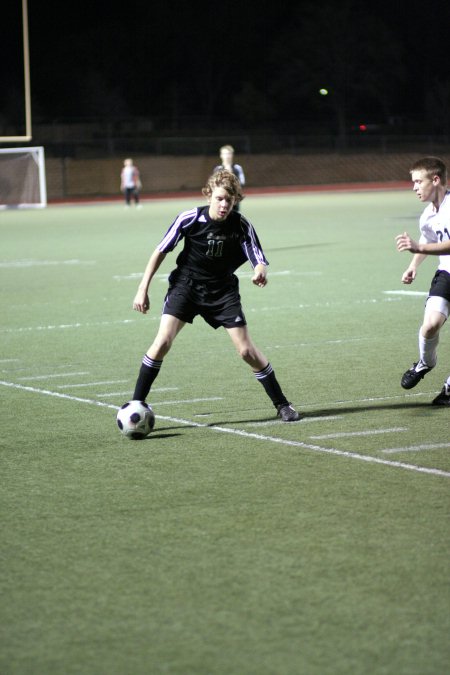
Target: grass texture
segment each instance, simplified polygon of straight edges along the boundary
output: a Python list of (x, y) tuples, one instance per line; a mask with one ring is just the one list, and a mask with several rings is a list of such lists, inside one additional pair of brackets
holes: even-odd
[(406, 392), (399, 385), (401, 374), (417, 357), (417, 338), (426, 292), (438, 259), (426, 260), (413, 287), (402, 287), (401, 276), (410, 258), (395, 251), (394, 236), (405, 229), (415, 235), (421, 207), (410, 192), (378, 191), (247, 197), (242, 209), (256, 227), (270, 263), (268, 286), (262, 290), (251, 285), (249, 266), (239, 271), (243, 304), (253, 339), (270, 360), (289, 399), (307, 416), (298, 424), (282, 424), (248, 367), (239, 360), (225, 331), (213, 331), (200, 318), (181, 332), (155, 383), (150, 401), (156, 414), (156, 429), (145, 442), (128, 441), (116, 429), (115, 410), (131, 396), (140, 362), (156, 330), (174, 254), (168, 255), (152, 287), (150, 315), (133, 313), (131, 304), (147, 258), (178, 212), (195, 204), (195, 200), (151, 201), (139, 211), (118, 205), (54, 206), (42, 211), (8, 211), (0, 214), (1, 344), (0, 358), (2, 513), (1, 633), (0, 668), (1, 675), (363, 675), (440, 675), (450, 672), (449, 512), (450, 508), (450, 410), (429, 406), (450, 369), (450, 341), (446, 327), (442, 330), (438, 366), (413, 390)]

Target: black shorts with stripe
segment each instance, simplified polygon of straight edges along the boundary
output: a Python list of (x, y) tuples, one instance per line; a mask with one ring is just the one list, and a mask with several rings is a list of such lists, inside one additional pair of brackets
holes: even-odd
[(215, 329), (220, 327), (229, 328), (245, 326), (247, 322), (242, 309), (239, 291), (239, 282), (236, 275), (231, 275), (224, 280), (216, 281), (199, 281), (189, 276), (173, 271), (169, 278), (169, 288), (165, 299), (162, 313), (171, 315), (190, 324), (198, 314), (211, 326)]

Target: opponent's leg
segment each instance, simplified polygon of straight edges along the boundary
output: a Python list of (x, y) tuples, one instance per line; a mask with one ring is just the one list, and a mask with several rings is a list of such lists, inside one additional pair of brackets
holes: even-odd
[(419, 331), (419, 360), (412, 365), (402, 376), (401, 385), (403, 388), (408, 389), (415, 387), (418, 383), (431, 369), (435, 367), (437, 359), (437, 348), (439, 341), (439, 333), (448, 316), (448, 307), (450, 304), (445, 299), (438, 296), (432, 296), (428, 299), (425, 311), (423, 323)]

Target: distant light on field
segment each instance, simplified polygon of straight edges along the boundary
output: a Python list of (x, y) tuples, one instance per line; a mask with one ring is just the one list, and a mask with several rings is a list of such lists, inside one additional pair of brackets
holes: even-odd
[(328, 95), (328, 90), (325, 88), (321, 88), (319, 91), (320, 95), (324, 96)]

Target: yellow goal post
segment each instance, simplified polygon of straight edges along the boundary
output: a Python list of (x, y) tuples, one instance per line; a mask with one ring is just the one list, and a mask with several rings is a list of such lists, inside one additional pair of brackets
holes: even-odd
[(27, 0), (22, 0), (22, 25), (23, 47), (24, 84), (25, 119), (25, 135), (11, 136), (0, 136), (0, 143), (4, 143), (27, 142), (32, 140), (32, 125), (31, 102), (30, 73), (28, 18), (28, 9)]

